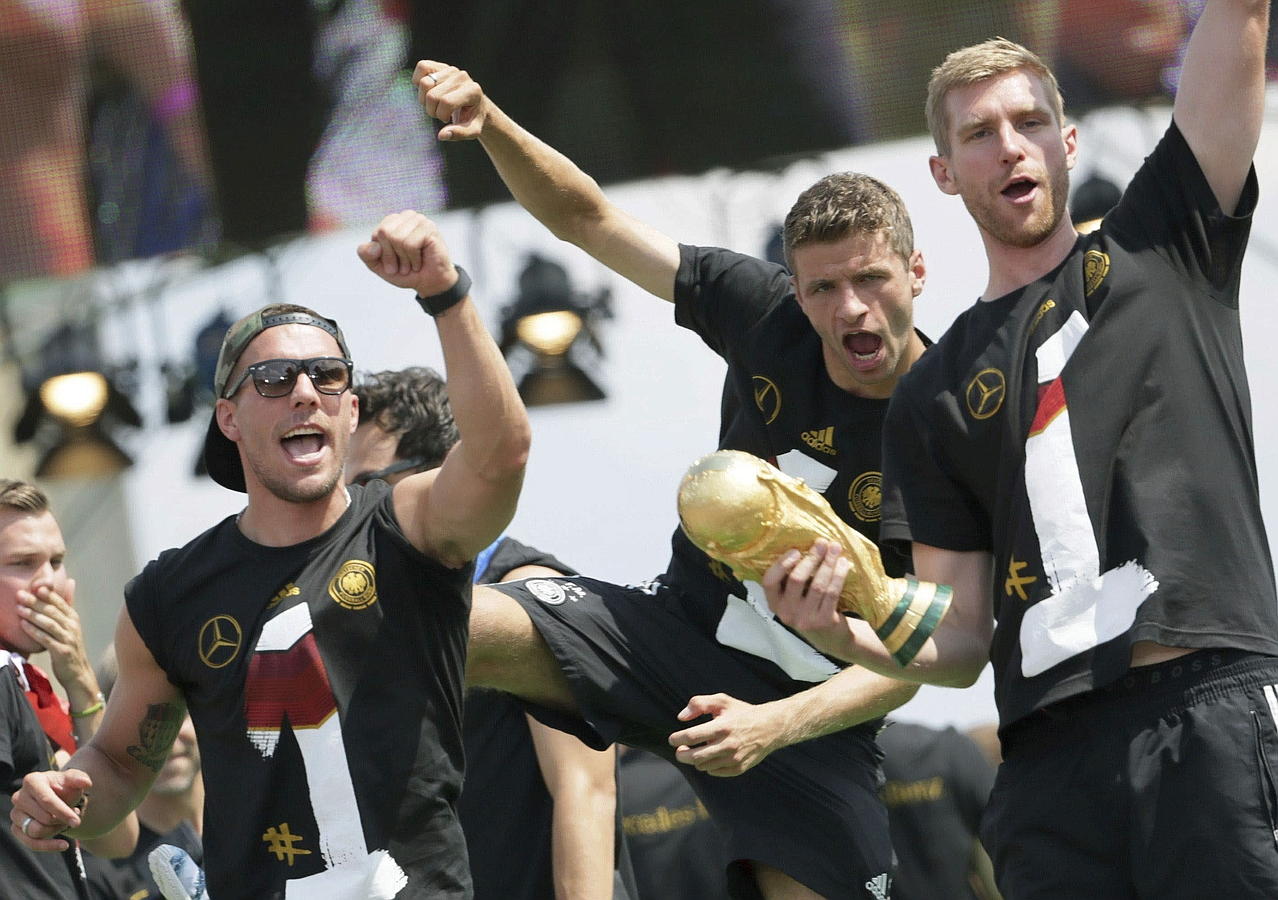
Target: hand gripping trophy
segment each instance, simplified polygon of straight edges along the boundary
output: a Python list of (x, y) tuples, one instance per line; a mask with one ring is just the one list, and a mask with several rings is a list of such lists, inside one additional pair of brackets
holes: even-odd
[(721, 450), (697, 460), (683, 477), (677, 499), (682, 528), (695, 545), (712, 557), (728, 565), (740, 580), (760, 582), (765, 571), (789, 549), (808, 550), (818, 537), (839, 543), (852, 564), (841, 591), (838, 609), (869, 622), (895, 660), (903, 666), (909, 663), (939, 624), (948, 609), (953, 594), (950, 587), (908, 578), (891, 578), (885, 573), (877, 546), (840, 519), (824, 498), (801, 480), (788, 476), (763, 460), (741, 451)]

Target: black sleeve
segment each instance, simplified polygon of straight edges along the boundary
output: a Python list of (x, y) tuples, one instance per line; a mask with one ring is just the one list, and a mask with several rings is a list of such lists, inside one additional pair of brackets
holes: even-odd
[(781, 266), (724, 249), (680, 245), (681, 260), (675, 281), (675, 323), (697, 333), (712, 350), (725, 358), (734, 339), (747, 331), (774, 305), (792, 295), (788, 272)]
[(1105, 217), (1106, 232), (1134, 253), (1146, 247), (1160, 254), (1179, 274), (1194, 282), (1206, 284), (1215, 300), (1236, 308), (1239, 272), (1258, 196), (1258, 184), (1254, 167), (1250, 171), (1236, 210), (1232, 216), (1222, 211), (1193, 153), (1174, 121), (1128, 186), (1118, 205)]
[(879, 541), (895, 552), (908, 553), (913, 541), (945, 549), (960, 551), (990, 550), (992, 542), (989, 523), (980, 506), (948, 469), (944, 448), (939, 446), (934, 422), (918, 408), (916, 397), (931, 396), (912, 371), (898, 386), (889, 405), (883, 431), (883, 497)]
[(169, 662), (159, 639), (159, 625), (156, 613), (155, 599), (156, 593), (154, 589), (156, 572), (161, 563), (161, 558), (148, 563), (141, 572), (132, 578), (124, 588), (125, 605), (132, 624), (160, 668), (166, 672), (170, 671)]
[(476, 584), (492, 584), (505, 580), (507, 575), (514, 569), (529, 565), (545, 566), (567, 575), (578, 574), (575, 569), (567, 565), (554, 556), (508, 537), (503, 537), (498, 546), (489, 559), (486, 568), (476, 578)]
[(21, 721), (16, 702), (27, 702), (22, 695), (11, 665), (0, 665), (0, 792), (7, 798), (10, 792), (16, 788), (15, 744), (14, 735)]

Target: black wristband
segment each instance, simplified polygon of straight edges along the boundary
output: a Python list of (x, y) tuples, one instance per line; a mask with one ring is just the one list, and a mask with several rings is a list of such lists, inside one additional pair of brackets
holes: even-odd
[(433, 317), (437, 317), (455, 305), (468, 295), (472, 284), (471, 278), (459, 264), (454, 267), (459, 277), (453, 286), (439, 293), (426, 297), (417, 295), (416, 299), (423, 309)]

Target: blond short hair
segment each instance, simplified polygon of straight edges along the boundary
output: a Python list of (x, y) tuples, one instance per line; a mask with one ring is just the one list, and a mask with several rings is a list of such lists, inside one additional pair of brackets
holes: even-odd
[(9, 510), (27, 513), (40, 513), (49, 509), (49, 503), (46, 495), (36, 486), (27, 482), (11, 479), (0, 478), (0, 512)]
[(1037, 77), (1043, 86), (1058, 125), (1064, 125), (1064, 103), (1056, 77), (1039, 56), (1021, 45), (1007, 39), (999, 37), (951, 52), (941, 64), (933, 70), (929, 83), (925, 111), (927, 123), (939, 155), (950, 154), (949, 129), (951, 125), (945, 101), (952, 90), (985, 81), (1012, 71), (1025, 70)]
[(851, 171), (826, 176), (800, 194), (785, 219), (783, 231), (784, 254), (790, 270), (794, 272), (794, 250), (807, 244), (836, 242), (851, 235), (871, 235), (882, 233), (890, 246), (908, 265), (914, 246), (912, 224), (903, 200), (892, 188), (870, 176)]

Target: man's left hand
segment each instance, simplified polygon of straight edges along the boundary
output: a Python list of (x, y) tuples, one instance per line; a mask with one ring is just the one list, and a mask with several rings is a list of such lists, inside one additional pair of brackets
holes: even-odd
[(672, 734), (667, 741), (676, 748), (677, 760), (716, 777), (738, 776), (752, 768), (781, 746), (777, 739), (781, 730), (773, 720), (770, 704), (755, 705), (720, 693), (694, 696), (677, 716), (682, 721), (690, 721), (709, 714), (713, 719)]

